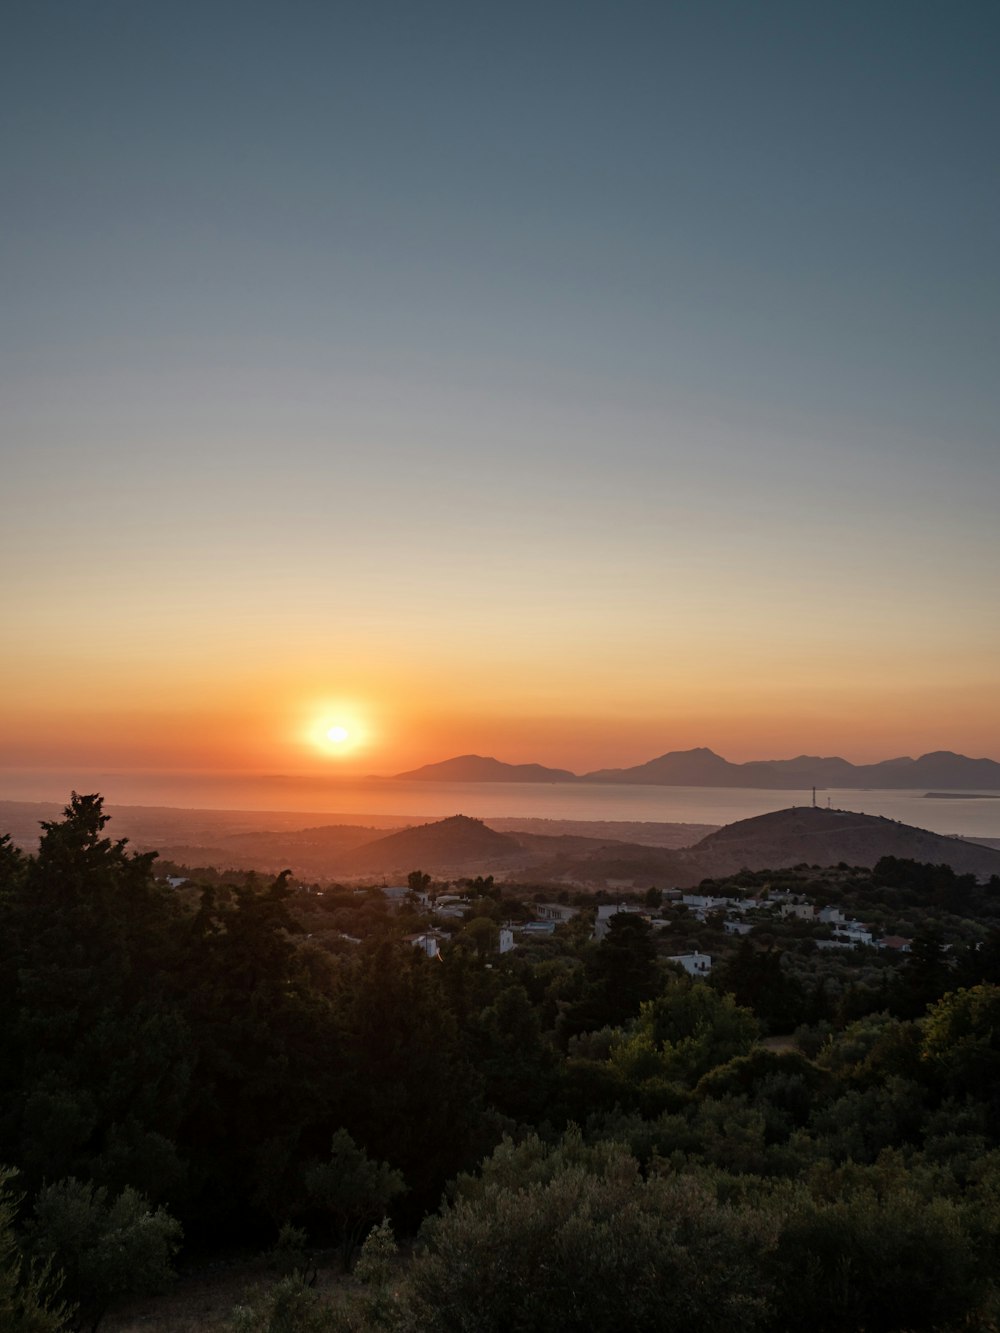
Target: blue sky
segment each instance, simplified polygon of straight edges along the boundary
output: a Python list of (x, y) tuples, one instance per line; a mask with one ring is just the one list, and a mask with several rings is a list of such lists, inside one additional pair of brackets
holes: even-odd
[[(971, 727), (941, 708), (949, 670), (1000, 744), (1000, 715), (983, 716), (1000, 644), (995, 606), (999, 187), (995, 164), (1000, 13), (994, 4), (252, 4), (34, 3), (10, 6), (0, 62), (4, 169), (0, 391), (13, 615), (30, 627), (13, 656), (12, 699), (73, 628), (66, 666), (95, 689), (124, 651), (147, 670), (166, 627), (202, 643), (224, 607), (233, 655), (281, 668), (265, 632), (290, 636), (311, 664), (338, 648), (360, 664), (421, 630), (451, 655), (465, 625), (485, 648), (469, 650), (469, 679), (500, 654), (537, 711), (565, 693), (554, 662), (559, 641), (592, 656), (595, 623), (618, 645), (600, 707), (624, 663), (673, 656), (691, 664), (755, 635), (748, 675), (774, 673), (761, 644), (784, 643), (790, 693), (852, 633), (869, 638), (878, 672), (926, 659), (925, 702), (915, 681), (908, 716), (938, 718), (941, 744)], [(89, 630), (79, 607), (95, 570), (108, 604), (134, 626), (129, 649)], [(865, 667), (846, 650), (841, 674), (865, 716), (884, 707)], [(723, 749), (736, 680), (698, 713)], [(627, 689), (669, 731), (652, 679)], [(486, 674), (481, 699), (468, 684), (468, 713), (486, 710), (495, 691)], [(820, 615), (808, 582), (833, 573)], [(582, 674), (568, 691), (579, 716), (588, 685)]]

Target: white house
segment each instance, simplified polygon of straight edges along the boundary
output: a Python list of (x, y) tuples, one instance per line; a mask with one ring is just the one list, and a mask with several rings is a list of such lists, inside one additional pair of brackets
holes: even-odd
[(519, 925), (518, 930), (520, 934), (529, 936), (546, 937), (554, 934), (555, 928), (555, 922), (532, 921)]
[(712, 961), (711, 956), (694, 951), (696, 952), (672, 956), (667, 960), (679, 964), (690, 975), (694, 977), (700, 977), (708, 975), (712, 967)]
[(681, 903), (688, 908), (690, 913), (697, 919), (704, 920), (708, 914), (717, 911), (728, 910), (732, 900), (718, 896), (691, 894), (684, 894), (681, 899)]
[(555, 903), (536, 904), (535, 911), (536, 919), (544, 921), (552, 921), (558, 923), (564, 923), (574, 918), (579, 912), (579, 908), (567, 904)]
[(887, 949), (903, 953), (910, 953), (912, 941), (908, 938), (896, 936), (884, 936), (877, 941), (878, 947), (882, 949)]
[(428, 933), (417, 933), (403, 938), (415, 948), (420, 948), (430, 958), (437, 958), (439, 954), (439, 946), (437, 937)]
[(780, 917), (785, 918), (793, 918), (811, 921), (815, 919), (815, 908), (812, 903), (788, 902), (782, 904), (780, 908)]
[(834, 929), (835, 937), (845, 939), (856, 945), (871, 945), (873, 941), (873, 934), (861, 923), (850, 919)]
[(726, 919), (723, 922), (724, 931), (728, 934), (733, 935), (745, 935), (751, 932), (753, 928), (753, 923)]

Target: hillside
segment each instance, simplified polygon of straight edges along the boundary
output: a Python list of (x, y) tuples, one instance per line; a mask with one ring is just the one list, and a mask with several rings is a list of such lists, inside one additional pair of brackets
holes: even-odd
[[(404, 828), (388, 833), (371, 825), (335, 824), (295, 829), (247, 829), (249, 819), (274, 818), (213, 812), (143, 811), (116, 822), (115, 833), (131, 832), (134, 848), (158, 848), (164, 858), (189, 866), (251, 869), (270, 874), (289, 866), (297, 876), (318, 880), (370, 878), (406, 874), (415, 867), (444, 878), (488, 873), (529, 881), (563, 880), (598, 887), (610, 880), (683, 887), (697, 885), (703, 878), (729, 875), (743, 869), (777, 869), (800, 864), (873, 866), (883, 855), (944, 864), (984, 879), (1000, 872), (1000, 848), (944, 836), (877, 816), (805, 806), (780, 810), (727, 825), (694, 841), (700, 829), (689, 826), (686, 846), (682, 838), (685, 827), (533, 820), (496, 820), (498, 827), (461, 815)], [(31, 849), (39, 817), (55, 813), (42, 806), (8, 804), (0, 813), (9, 817), (16, 841)], [(148, 836), (154, 826), (167, 838), (154, 840)]]
[(733, 874), (742, 869), (780, 869), (804, 863), (826, 866), (842, 862), (872, 868), (884, 855), (951, 866), (958, 873), (972, 873), (982, 880), (1000, 872), (1000, 852), (992, 847), (946, 837), (879, 817), (844, 811), (802, 807), (782, 810), (730, 824), (684, 849), (655, 848), (621, 842), (595, 846), (580, 853), (561, 856), (552, 841), (549, 855), (531, 867), (531, 874), (544, 879), (567, 879), (596, 886), (612, 880), (690, 888), (705, 879)]
[(984, 846), (905, 825), (883, 817), (821, 808), (800, 807), (782, 810), (730, 824), (702, 839), (689, 850), (692, 859), (707, 867), (706, 874), (717, 875), (731, 874), (745, 866), (756, 868), (780, 868), (801, 863), (830, 865), (842, 862), (871, 868), (883, 855), (949, 865), (958, 873), (972, 873), (981, 878), (1000, 873), (1000, 852)]
[(336, 873), (347, 876), (370, 874), (406, 873), (416, 867), (434, 873), (485, 873), (522, 864), (529, 859), (517, 839), (510, 835), (497, 832), (478, 820), (460, 814), (443, 820), (407, 829), (370, 842), (336, 859)]

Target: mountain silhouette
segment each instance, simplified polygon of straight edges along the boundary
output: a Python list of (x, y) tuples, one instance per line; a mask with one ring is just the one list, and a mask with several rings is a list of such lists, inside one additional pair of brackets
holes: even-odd
[(395, 775), (399, 779), (423, 781), (568, 782), (677, 786), (729, 787), (780, 790), (805, 790), (811, 787), (970, 790), (1000, 790), (1000, 763), (986, 758), (971, 758), (948, 751), (931, 752), (917, 758), (903, 757), (857, 766), (840, 757), (800, 756), (786, 760), (758, 760), (734, 764), (704, 746), (688, 750), (670, 752), (633, 767), (600, 769), (581, 775), (536, 764), (508, 764), (491, 757), (465, 755)]

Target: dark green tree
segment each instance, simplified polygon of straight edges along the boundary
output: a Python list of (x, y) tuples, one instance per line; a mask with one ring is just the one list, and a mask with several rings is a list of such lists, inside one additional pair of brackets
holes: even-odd
[(153, 854), (131, 854), (125, 844), (102, 836), (107, 820), (100, 797), (74, 795), (62, 821), (45, 822), (38, 854), (8, 872), (3, 908), (9, 930), (6, 961), (16, 977), (16, 990), (5, 993), (9, 1016), (5, 1060), (0, 1068), (0, 1120), (30, 1189), (47, 1176), (77, 1173), (119, 1188), (129, 1180), (159, 1198), (184, 1175), (174, 1141), (191, 1070), (189, 1035), (167, 978), (177, 955), (178, 917), (175, 901), (152, 880)]
[(162, 1209), (154, 1209), (134, 1190), (127, 1186), (117, 1197), (110, 1197), (105, 1189), (70, 1178), (43, 1188), (35, 1202), (30, 1238), (33, 1251), (41, 1259), (52, 1262), (64, 1276), (64, 1294), (76, 1307), (74, 1326), (95, 1331), (109, 1307), (121, 1298), (160, 1291), (172, 1276), (171, 1261), (181, 1241), (181, 1225)]
[(32, 1264), (25, 1255), (14, 1226), (15, 1215), (21, 1201), (10, 1189), (16, 1173), (0, 1167), (0, 1328), (6, 1333), (56, 1333), (66, 1327), (66, 1309), (52, 1294), (62, 1283), (51, 1274), (51, 1266)]
[(555, 1049), (542, 1033), (538, 1011), (530, 1002), (522, 985), (510, 985), (500, 992), (493, 1004), (483, 1010), (470, 1027), (470, 1057), (484, 1081), (486, 1102), (504, 1115), (520, 1122), (536, 1124), (552, 1112), (553, 1099), (556, 1093), (557, 1061)]
[(720, 992), (732, 994), (739, 1005), (751, 1009), (769, 1032), (790, 1032), (802, 1021), (806, 1011), (806, 999), (801, 983), (784, 968), (782, 951), (773, 948), (759, 949), (748, 938), (744, 938), (733, 956), (712, 971), (710, 984)]
[(910, 953), (899, 970), (891, 995), (892, 1011), (904, 1018), (917, 1018), (922, 1016), (928, 1006), (941, 997), (953, 982), (953, 975), (942, 933), (937, 926), (929, 925), (917, 933), (912, 942)]
[(564, 1041), (577, 1033), (594, 1030), (609, 1025), (621, 1025), (636, 1017), (642, 1002), (656, 996), (662, 984), (650, 925), (640, 915), (618, 911), (609, 918), (606, 936), (586, 955), (586, 974), (577, 997), (564, 1007), (560, 1020), (560, 1033)]
[(427, 891), (431, 883), (431, 876), (418, 869), (411, 871), (408, 875), (408, 884), (410, 892), (416, 895)]
[(583, 1328), (596, 1333), (669, 1333), (698, 1328), (710, 1333), (746, 1333), (764, 1326), (767, 1282), (761, 1261), (773, 1246), (774, 1226), (768, 1218), (719, 1204), (712, 1189), (687, 1176), (640, 1176), (637, 1163), (623, 1148), (608, 1145), (604, 1153), (581, 1154), (578, 1164), (565, 1160), (558, 1146), (550, 1156), (533, 1150), (534, 1161), (518, 1166), (513, 1181), (485, 1179), (479, 1188), (460, 1189), (457, 1199), (423, 1227), (424, 1245), (410, 1269), (401, 1293), (402, 1325), (432, 1333), (510, 1333), (576, 1333)]
[(334, 1241), (339, 1245), (344, 1269), (348, 1268), (354, 1251), (364, 1234), (388, 1212), (391, 1204), (404, 1190), (403, 1176), (385, 1163), (372, 1161), (354, 1142), (346, 1131), (341, 1129), (333, 1137), (328, 1157), (309, 1168), (306, 1174), (306, 1192), (309, 1206), (323, 1217)]

